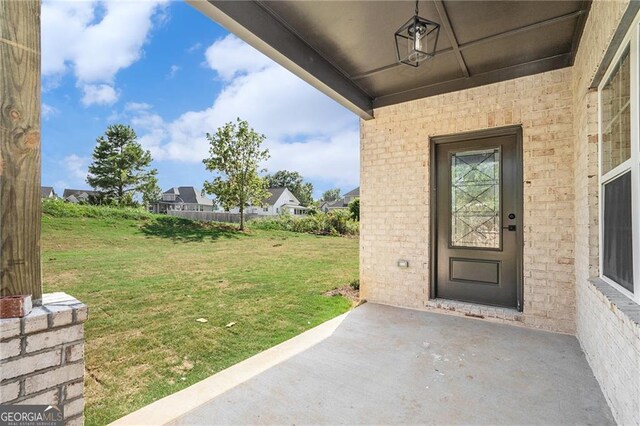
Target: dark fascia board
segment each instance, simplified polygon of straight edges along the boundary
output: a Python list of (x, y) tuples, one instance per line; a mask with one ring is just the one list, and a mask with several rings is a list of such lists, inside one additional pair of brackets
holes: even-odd
[(577, 53), (583, 34), (584, 30), (589, 14), (591, 8), (592, 0), (582, 0), (580, 9), (583, 13), (579, 16), (574, 33), (572, 43), (571, 52), (572, 56), (571, 60), (571, 64), (573, 67)]
[(463, 90), (494, 83), (531, 75), (567, 67), (571, 65), (572, 56), (570, 52), (563, 54), (512, 66), (480, 74), (473, 75), (469, 78), (462, 78), (426, 86), (398, 93), (391, 94), (380, 97), (374, 99), (373, 104), (374, 109), (377, 108), (451, 92)]
[(306, 43), (256, 1), (194, 0), (186, 0), (190, 5), (218, 23), (253, 47), (359, 116), (364, 119), (373, 119), (372, 98), (315, 50)]
[(619, 24), (598, 68), (589, 88), (594, 89), (598, 88), (603, 78), (622, 42), (628, 32), (633, 21), (640, 10), (640, 0), (631, 0), (628, 5), (626, 10), (621, 19)]

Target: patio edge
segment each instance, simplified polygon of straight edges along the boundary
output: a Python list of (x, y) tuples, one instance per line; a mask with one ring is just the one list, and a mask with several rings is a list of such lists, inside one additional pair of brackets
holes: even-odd
[(212, 399), (282, 362), (304, 351), (330, 337), (351, 311), (349, 311), (300, 334), (273, 347), (259, 353), (182, 390), (154, 402), (111, 423), (115, 426), (130, 425), (151, 425), (166, 424), (175, 420)]

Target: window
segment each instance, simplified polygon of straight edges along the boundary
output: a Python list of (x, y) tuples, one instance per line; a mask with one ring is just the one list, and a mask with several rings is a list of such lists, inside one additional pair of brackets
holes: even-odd
[(600, 207), (600, 272), (601, 278), (635, 301), (640, 302), (640, 186), (639, 87), (640, 73), (639, 62), (640, 14), (632, 26), (605, 75), (599, 89)]

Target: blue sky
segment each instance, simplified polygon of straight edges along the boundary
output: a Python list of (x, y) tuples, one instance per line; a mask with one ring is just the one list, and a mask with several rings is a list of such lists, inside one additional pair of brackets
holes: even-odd
[(160, 0), (138, 1), (45, 1), (42, 7), (42, 121), (43, 185), (54, 186), (59, 193), (65, 188), (86, 188), (85, 178), (96, 138), (101, 135), (109, 124), (120, 123), (129, 124), (136, 130), (140, 143), (152, 152), (162, 188), (183, 185), (202, 186), (202, 182), (211, 177), (200, 162), (208, 152), (205, 134), (238, 117), (245, 119), (258, 131), (266, 135), (271, 158), (264, 166), (271, 172), (283, 169), (298, 171), (314, 184), (316, 198), (324, 190), (339, 186), (344, 193), (357, 186), (359, 180), (358, 117), (258, 52), (184, 2)]

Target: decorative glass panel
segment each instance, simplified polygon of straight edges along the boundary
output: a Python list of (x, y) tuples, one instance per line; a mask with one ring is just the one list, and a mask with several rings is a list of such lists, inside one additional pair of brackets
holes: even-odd
[(501, 223), (500, 210), (500, 169), (501, 153), (499, 148), (485, 150), (471, 151), (452, 154), (451, 159), (451, 234), (450, 238), (452, 246), (484, 248), (500, 248)]
[(602, 126), (602, 173), (605, 174), (631, 157), (631, 126), (630, 103), (630, 62), (629, 49), (627, 49), (621, 58), (606, 84), (602, 87), (601, 96)]
[(633, 292), (633, 256), (632, 221), (631, 170), (622, 175), (604, 184), (603, 244), (603, 275), (630, 291)]

